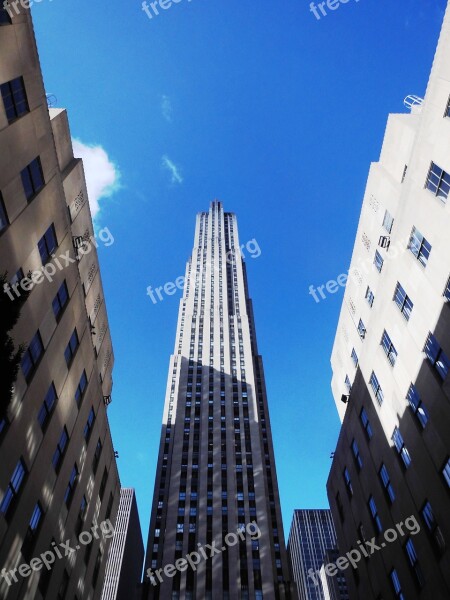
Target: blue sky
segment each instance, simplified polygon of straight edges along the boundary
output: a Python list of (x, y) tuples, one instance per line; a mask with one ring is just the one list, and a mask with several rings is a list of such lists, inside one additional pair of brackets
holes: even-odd
[(250, 291), (254, 304), (259, 347), (264, 359), (285, 529), (289, 529), (293, 508), (327, 507), (325, 485), (340, 425), (330, 390), (331, 371), (329, 361), (343, 290), (317, 305), (308, 293), (309, 284), (320, 285), (347, 270), (370, 161), (378, 160), (388, 112), (404, 112), (403, 99), (407, 94), (424, 94), (446, 2), (442, 0), (351, 0), (318, 21), (309, 11), (309, 0), (254, 1), (183, 0), (150, 20), (141, 9), (141, 1), (44, 0), (32, 9), (46, 89), (57, 97), (57, 105), (68, 109), (72, 133), (88, 158), (93, 202), (98, 202), (97, 225), (108, 228), (115, 238), (112, 247), (100, 247), (100, 260), (115, 353), (113, 401), (108, 410), (123, 485), (136, 488), (144, 540), (147, 536), (169, 357), (174, 344), (179, 294), (154, 305), (146, 294), (147, 285), (160, 286), (182, 274), (193, 243), (195, 215), (216, 198), (238, 215), (241, 243), (255, 237), (263, 253), (258, 259), (247, 259)]

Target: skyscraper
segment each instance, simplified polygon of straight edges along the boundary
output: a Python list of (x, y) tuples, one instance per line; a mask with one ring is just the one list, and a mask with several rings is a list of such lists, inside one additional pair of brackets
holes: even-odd
[[(291, 525), (288, 544), (288, 554), (292, 569), (292, 574), (297, 587), (298, 600), (328, 600), (330, 596), (328, 592), (328, 585), (326, 577), (322, 585), (320, 570), (324, 563), (328, 563), (336, 551), (336, 535), (330, 509), (299, 509), (294, 511), (293, 519)], [(341, 585), (336, 600), (345, 600), (346, 594), (345, 577), (341, 575), (341, 580), (335, 583)]]
[[(265, 600), (291, 598), (288, 570), (262, 361), (258, 353), (252, 307), (248, 292), (246, 270), (241, 250), (258, 247), (256, 241), (240, 246), (236, 215), (224, 212), (221, 202), (213, 201), (209, 211), (197, 215), (193, 253), (187, 264), (184, 293), (180, 303), (175, 349), (170, 362), (159, 455), (146, 561), (148, 597), (154, 599)], [(190, 553), (200, 551), (197, 565), (191, 566), (178, 561)], [(207, 545), (217, 549), (213, 557)], [(261, 535), (248, 535), (258, 530)]]
[[(10, 16), (2, 5), (0, 9), (0, 205), (1, 345), (0, 483), (0, 597), (7, 600), (52, 598), (99, 599), (111, 529), (105, 537), (97, 526), (109, 519), (114, 521), (119, 499), (119, 481), (106, 410), (111, 396), (113, 353), (96, 247), (107, 239), (106, 230), (94, 235), (82, 162), (74, 157), (66, 111), (48, 108), (34, 35), (30, 12), (16, 5)], [(23, 342), (25, 350), (20, 361), (15, 352)], [(67, 542), (75, 551), (65, 550), (58, 544)], [(46, 566), (42, 561), (43, 553), (47, 558)], [(76, 543), (80, 534), (84, 542)]]
[(450, 595), (450, 238), (450, 11), (448, 7), (425, 97), (407, 97), (406, 104), (411, 110), (405, 114), (390, 115), (379, 161), (371, 166), (332, 356), (333, 377), (332, 390), (343, 422), (328, 483), (328, 494), (336, 527), (341, 555), (352, 550), (358, 568), (346, 570), (350, 596), (372, 600), (380, 598), (447, 599)]

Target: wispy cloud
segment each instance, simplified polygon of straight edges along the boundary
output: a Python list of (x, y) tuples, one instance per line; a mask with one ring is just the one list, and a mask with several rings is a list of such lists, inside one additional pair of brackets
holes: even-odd
[(171, 101), (169, 97), (165, 95), (163, 95), (161, 101), (161, 108), (162, 114), (165, 120), (171, 123), (173, 119), (173, 109)]
[(99, 201), (110, 197), (120, 189), (120, 172), (117, 166), (112, 162), (107, 153), (102, 146), (93, 144), (86, 144), (77, 139), (73, 139), (74, 156), (83, 160), (85, 174), (90, 206), (93, 219), (97, 216), (101, 208)]
[(183, 177), (181, 176), (179, 168), (175, 164), (167, 155), (162, 155), (162, 166), (170, 172), (171, 176), (171, 183), (174, 184), (176, 183), (181, 184), (183, 181)]

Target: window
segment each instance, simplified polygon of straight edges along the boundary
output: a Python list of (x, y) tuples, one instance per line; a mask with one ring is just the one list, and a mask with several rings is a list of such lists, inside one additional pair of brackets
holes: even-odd
[(440, 346), (435, 336), (430, 332), (428, 337), (426, 343), (424, 351), (428, 359), (434, 368), (435, 368), (442, 380), (446, 379), (450, 366), (450, 361)]
[(69, 508), (74, 495), (74, 494), (78, 479), (78, 468), (76, 464), (75, 464), (72, 470), (64, 497), (65, 505)]
[(439, 554), (443, 554), (445, 550), (446, 545), (441, 529), (437, 523), (430, 503), (427, 501), (422, 509), (421, 514), (427, 528), (427, 530), (432, 539), (435, 549)]
[(370, 384), (373, 390), (375, 396), (379, 405), (381, 406), (383, 402), (384, 398), (384, 395), (381, 387), (376, 375), (375, 375), (374, 371), (372, 371), (370, 379)]
[(68, 301), (68, 291), (66, 281), (64, 280), (57, 293), (52, 303), (53, 312), (55, 317), (57, 321), (61, 318), (62, 312)]
[(66, 569), (65, 569), (63, 573), (63, 574), (60, 586), (58, 592), (57, 596), (57, 600), (65, 600), (69, 583), (70, 579), (69, 573), (68, 573)]
[(450, 276), (447, 282), (445, 290), (443, 295), (447, 301), (450, 301)]
[(408, 248), (412, 253), (424, 267), (427, 265), (428, 260), (431, 250), (431, 246), (421, 233), (414, 227), (413, 227), (410, 239), (408, 244)]
[(342, 501), (340, 495), (340, 493), (338, 492), (335, 498), (336, 500), (336, 504), (340, 518), (341, 521), (344, 521), (345, 515), (343, 506)]
[(40, 253), (42, 264), (45, 265), (48, 261), (52, 253), (57, 247), (57, 242), (55, 230), (53, 223), (47, 230), (39, 241), (38, 244), (38, 248)]
[(370, 307), (372, 307), (374, 302), (374, 298), (375, 298), (374, 294), (368, 285), (365, 295), (365, 298), (367, 301)]
[(99, 548), (97, 555), (92, 578), (92, 584), (94, 588), (96, 587), (100, 570), (102, 559), (102, 553), (100, 549)]
[(94, 422), (95, 420), (95, 414), (93, 408), (91, 408), (88, 418), (87, 422), (84, 428), (84, 437), (87, 444), (88, 444), (92, 431)]
[(393, 300), (397, 305), (405, 318), (408, 322), (413, 308), (413, 304), (411, 300), (407, 295), (405, 291), (398, 281), (395, 291)]
[(99, 437), (94, 454), (92, 465), (92, 469), (94, 473), (95, 474), (97, 470), (102, 450), (102, 443)]
[(45, 431), (50, 419), (51, 414), (57, 399), (56, 389), (53, 382), (52, 382), (47, 393), (45, 397), (42, 405), (38, 413), (38, 417), (37, 418), (42, 430)]
[(363, 464), (358, 445), (355, 439), (353, 439), (351, 446), (352, 451), (355, 459), (356, 464), (359, 470), (362, 468)]
[(65, 426), (64, 426), (52, 460), (53, 467), (57, 473), (61, 466), (63, 457), (68, 443), (69, 438), (67, 430)]
[(105, 467), (102, 478), (99, 490), (99, 494), (100, 500), (102, 500), (106, 487), (108, 476), (107, 468)]
[(361, 410), (360, 417), (363, 427), (369, 440), (373, 437), (373, 431), (369, 421), (368, 416), (364, 407)]
[(41, 336), (39, 330), (38, 330), (32, 339), (29, 345), (22, 358), (21, 363), (21, 368), (27, 382), (30, 381), (36, 369), (40, 359), (44, 351)]
[(6, 9), (2, 4), (0, 7), (0, 26), (5, 25), (11, 24), (11, 19)]
[(407, 543), (406, 541), (405, 549), (411, 568), (414, 573), (418, 585), (421, 589), (425, 583), (423, 575), (422, 570), (419, 563), (418, 558), (412, 539), (408, 538)]
[(446, 108), (445, 112), (444, 117), (450, 117), (450, 98), (449, 98)]
[(391, 503), (393, 503), (395, 499), (395, 495), (393, 489), (387, 469), (384, 463), (380, 467), (379, 475), (386, 492)]
[(446, 483), (448, 488), (450, 488), (450, 458), (448, 458), (442, 470), (442, 474)]
[(358, 361), (359, 363), (358, 357), (354, 348), (353, 348), (351, 353), (351, 357), (355, 367), (357, 368), (358, 366)]
[(374, 264), (379, 273), (380, 272), (381, 272), (383, 266), (383, 262), (384, 262), (382, 257), (378, 251), (378, 249), (375, 253), (374, 262)]
[(346, 466), (343, 473), (344, 480), (349, 497), (352, 497), (353, 494), (353, 490), (350, 475), (348, 470)]
[(405, 467), (408, 468), (411, 463), (411, 458), (409, 453), (406, 447), (402, 436), (398, 428), (396, 427), (393, 432), (392, 439), (396, 448), (397, 452), (401, 458)]
[(21, 458), (16, 466), (16, 467), (8, 484), (7, 488), (0, 505), (0, 513), (7, 517), (10, 512), (13, 508), (14, 504), (24, 480), (26, 473), (26, 468), (23, 459)]
[(360, 319), (359, 321), (357, 330), (359, 335), (362, 340), (364, 339), (367, 331), (362, 320)]
[(407, 399), (413, 412), (424, 429), (429, 419), (428, 413), (420, 398), (419, 394), (415, 386), (411, 382), (407, 395)]
[(427, 178), (425, 187), (438, 197), (445, 203), (450, 191), (450, 175), (434, 163), (432, 162)]
[(389, 336), (385, 330), (384, 330), (381, 341), (381, 344), (386, 355), (391, 365), (394, 366), (396, 361), (397, 356), (397, 352)]
[(402, 591), (400, 581), (396, 570), (394, 569), (393, 569), (390, 574), (391, 581), (393, 586), (396, 597), (399, 600), (405, 600), (405, 597)]
[[(8, 82), (1, 84), (0, 87), (8, 123), (12, 123), (23, 115), (29, 112), (29, 108), (25, 88), (23, 77), (18, 77)], [(1, 14), (0, 22), (4, 22), (3, 17), (4, 13), (2, 9)]]
[(389, 233), (391, 233), (393, 225), (394, 220), (391, 214), (386, 210), (384, 215), (383, 224), (384, 229)]
[(37, 157), (21, 171), (21, 175), (23, 186), (27, 200), (30, 202), (39, 192), (43, 188), (45, 184), (41, 163), (40, 158)]
[(33, 549), (36, 539), (36, 535), (42, 522), (43, 513), (42, 508), (39, 502), (37, 502), (34, 508), (28, 527), (21, 550), (21, 552), (28, 561), (31, 557), (31, 553)]
[(375, 501), (372, 495), (369, 498), (369, 500), (368, 504), (371, 516), (377, 532), (380, 533), (383, 529), (381, 521), (379, 516), (378, 513)]
[(79, 345), (79, 341), (77, 332), (75, 327), (68, 344), (65, 350), (64, 354), (67, 366), (69, 367), (73, 359), (77, 349)]
[(75, 400), (79, 409), (82, 399), (88, 383), (86, 372), (84, 369), (75, 393)]
[(348, 394), (350, 394), (352, 387), (350, 380), (348, 376), (349, 375), (346, 375), (345, 380), (345, 385), (348, 392)]
[(2, 195), (0, 194), (0, 232), (4, 230), (9, 224), (9, 222), (7, 214)]

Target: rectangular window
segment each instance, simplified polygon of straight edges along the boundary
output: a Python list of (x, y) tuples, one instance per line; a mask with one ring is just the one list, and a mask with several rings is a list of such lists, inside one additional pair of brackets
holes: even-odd
[(450, 301), (450, 276), (447, 282), (446, 287), (444, 291), (443, 295), (447, 301)]
[(380, 533), (383, 529), (382, 525), (373, 496), (371, 496), (370, 495), (368, 504), (371, 516), (376, 529), (377, 533)]
[(375, 371), (372, 371), (370, 379), (370, 384), (373, 390), (375, 396), (380, 406), (382, 405), (384, 399), (384, 395), (382, 389), (376, 376), (374, 372)]
[(79, 345), (79, 340), (76, 328), (75, 328), (72, 334), (68, 344), (65, 350), (64, 355), (66, 362), (67, 366), (69, 367), (75, 355), (77, 349)]
[(352, 387), (350, 380), (348, 376), (349, 375), (346, 375), (345, 380), (345, 385), (348, 392), (348, 394), (350, 394)]
[(363, 340), (365, 337), (367, 331), (364, 324), (362, 320), (360, 318), (358, 325), (358, 333), (361, 339)]
[(32, 551), (36, 541), (36, 536), (40, 526), (42, 522), (43, 512), (42, 508), (39, 502), (37, 502), (33, 510), (31, 517), (21, 550), (21, 552), (28, 562), (30, 560)]
[(450, 117), (450, 98), (449, 98), (444, 115), (444, 117)]
[(93, 408), (91, 408), (88, 418), (87, 422), (84, 428), (84, 436), (86, 443), (87, 444), (88, 444), (92, 431), (94, 422), (95, 420), (95, 414)]
[(77, 404), (78, 408), (80, 407), (84, 393), (86, 389), (88, 382), (86, 372), (84, 369), (75, 393), (75, 400)]
[(65, 426), (64, 426), (52, 460), (53, 467), (57, 473), (61, 466), (64, 454), (67, 447), (68, 442), (69, 438), (67, 430)]
[(407, 395), (407, 399), (413, 412), (424, 429), (429, 419), (428, 413), (423, 403), (415, 386), (411, 382)]
[(94, 474), (96, 473), (100, 459), (101, 454), (102, 450), (102, 443), (100, 439), (99, 437), (94, 454), (92, 465), (92, 469)]
[(40, 158), (37, 157), (21, 171), (22, 182), (27, 201), (29, 202), (38, 194), (45, 184)]
[(432, 162), (427, 178), (425, 187), (438, 197), (445, 203), (448, 197), (450, 188), (450, 175), (434, 163)]
[(395, 499), (395, 495), (393, 489), (388, 472), (386, 466), (382, 463), (379, 473), (380, 479), (391, 503), (393, 503)]
[(402, 591), (402, 590), (399, 578), (396, 570), (394, 569), (390, 572), (390, 576), (393, 587), (395, 594), (396, 599), (399, 600), (405, 600), (405, 597)]
[(435, 518), (433, 510), (431, 506), (430, 502), (427, 501), (423, 507), (421, 513), (422, 517), (424, 521), (428, 532), (433, 542), (435, 549), (439, 554), (443, 554), (446, 548), (446, 544), (441, 530)]
[(394, 220), (391, 214), (386, 210), (384, 215), (383, 224), (384, 229), (389, 233), (391, 233), (393, 225)]
[(397, 352), (389, 336), (385, 330), (384, 330), (381, 341), (381, 345), (391, 365), (394, 366), (397, 358)]
[(394, 430), (392, 437), (392, 441), (393, 441), (396, 449), (405, 467), (408, 468), (411, 463), (411, 458), (409, 452), (406, 447), (405, 443), (401, 434), (397, 426)]
[(350, 475), (348, 469), (345, 467), (343, 474), (344, 480), (349, 497), (352, 497), (353, 493), (353, 490)]
[(2, 5), (0, 5), (0, 26), (5, 25), (11, 24), (11, 19), (6, 8)]
[(103, 498), (106, 487), (108, 476), (107, 468), (105, 467), (102, 478), (99, 490), (99, 495), (101, 501)]
[(407, 321), (409, 320), (413, 307), (413, 303), (407, 295), (405, 291), (398, 281), (395, 291), (393, 299), (396, 304)]
[(355, 459), (356, 464), (359, 471), (363, 466), (363, 462), (360, 453), (358, 445), (355, 439), (353, 439), (351, 446), (352, 451)]
[(354, 348), (353, 348), (351, 353), (351, 357), (355, 367), (357, 368), (358, 366), (358, 361), (359, 363), (358, 357)]
[(408, 245), (408, 248), (411, 252), (424, 267), (426, 267), (429, 257), (432, 248), (430, 244), (422, 234), (414, 227), (413, 227)]
[(418, 558), (412, 539), (408, 538), (405, 546), (405, 550), (408, 558), (409, 563), (414, 574), (418, 585), (421, 589), (425, 583), (423, 575), (422, 570), (419, 563)]
[(59, 289), (52, 303), (53, 312), (56, 319), (58, 322), (62, 314), (62, 312), (66, 305), (69, 299), (67, 285), (65, 279)]
[(369, 421), (367, 413), (364, 407), (361, 410), (360, 417), (363, 427), (369, 440), (373, 437), (373, 431)]
[(22, 457), (18, 462), (10, 480), (0, 506), (0, 514), (3, 514), (7, 518), (13, 508), (24, 480), (26, 473), (26, 468)]
[(57, 242), (55, 229), (53, 224), (53, 222), (38, 242), (38, 247), (41, 257), (42, 265), (45, 265), (49, 260), (52, 254), (57, 247)]
[(92, 579), (92, 584), (94, 588), (96, 587), (101, 566), (102, 558), (102, 553), (100, 549), (99, 548), (97, 555), (93, 572)]
[(383, 265), (384, 262), (382, 257), (378, 251), (378, 249), (375, 253), (374, 262), (374, 264), (378, 272), (381, 272)]
[[(29, 108), (25, 88), (23, 77), (18, 77), (8, 82), (1, 84), (0, 88), (3, 100), (5, 110), (9, 125), (10, 124), (23, 115), (29, 112)], [(2, 10), (2, 17), (4, 14)]]
[(365, 298), (371, 308), (373, 305), (375, 296), (369, 286), (368, 286), (366, 291)]
[(48, 424), (54, 407), (56, 402), (57, 398), (56, 390), (53, 382), (52, 382), (47, 393), (45, 397), (42, 405), (38, 413), (38, 417), (37, 418), (42, 430), (45, 431)]
[(448, 458), (442, 470), (442, 474), (446, 483), (448, 488), (450, 489), (450, 458)]
[(443, 351), (438, 342), (435, 336), (430, 332), (428, 337), (426, 343), (424, 351), (431, 365), (435, 368), (442, 380), (446, 379), (450, 366), (450, 361), (447, 356)]
[(9, 222), (7, 214), (2, 195), (0, 194), (0, 232), (2, 232), (9, 224)]
[(74, 495), (74, 494), (78, 479), (78, 474), (79, 474), (77, 465), (75, 464), (72, 470), (66, 490), (64, 497), (64, 501), (68, 509), (69, 508)]
[(336, 504), (340, 518), (340, 519), (343, 523), (345, 516), (344, 509), (340, 495), (340, 493), (338, 492), (335, 498), (336, 500)]
[(28, 383), (31, 379), (36, 369), (40, 359), (44, 351), (44, 349), (41, 337), (39, 330), (38, 330), (32, 339), (26, 351), (25, 351), (21, 361), (21, 368), (27, 382)]

